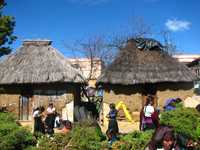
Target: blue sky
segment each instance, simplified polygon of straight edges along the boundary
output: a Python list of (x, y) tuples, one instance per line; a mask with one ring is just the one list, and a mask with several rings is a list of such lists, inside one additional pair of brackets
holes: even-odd
[[(153, 32), (157, 33), (162, 30), (171, 30), (171, 37), (177, 46), (178, 51), (184, 53), (196, 53), (200, 54), (200, 21), (199, 16), (200, 4), (200, 0), (7, 0), (7, 5), (4, 10), (4, 14), (10, 15), (14, 16), (16, 21), (15, 34), (18, 38), (17, 41), (11, 46), (15, 49), (21, 45), (24, 39), (49, 39), (53, 41), (53, 46), (58, 49), (67, 56), (70, 56), (70, 51), (66, 50), (64, 43), (71, 43), (76, 40), (80, 40), (99, 35), (107, 36), (116, 33), (121, 33), (126, 32), (131, 25), (134, 19), (139, 17), (143, 18), (144, 22), (152, 28)], [(161, 40), (160, 37), (155, 35), (156, 40)]]

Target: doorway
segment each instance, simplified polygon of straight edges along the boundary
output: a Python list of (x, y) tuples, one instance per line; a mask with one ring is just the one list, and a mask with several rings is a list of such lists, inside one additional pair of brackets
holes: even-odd
[(20, 95), (19, 102), (19, 119), (22, 120), (29, 120), (29, 105), (30, 101), (29, 103), (29, 97), (27, 96), (22, 95), (21, 97)]

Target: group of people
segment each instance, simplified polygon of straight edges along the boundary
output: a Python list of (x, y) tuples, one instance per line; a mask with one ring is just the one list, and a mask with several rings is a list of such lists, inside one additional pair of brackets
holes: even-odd
[[(146, 99), (146, 102), (140, 113), (140, 130), (143, 131), (150, 129), (154, 129), (159, 127), (159, 115), (160, 111), (159, 109), (155, 109), (154, 104), (154, 97), (150, 95), (148, 95)], [(166, 100), (165, 104), (163, 108), (164, 111), (168, 111), (175, 110), (177, 107), (182, 101), (180, 98), (171, 98), (167, 100)]]
[(54, 128), (60, 128), (62, 133), (66, 133), (71, 130), (72, 126), (71, 122), (67, 120), (62, 120), (60, 114), (56, 112), (56, 110), (52, 103), (51, 102), (45, 112), (45, 108), (42, 106), (38, 107), (33, 111), (34, 125), (34, 133), (40, 133), (45, 134), (46, 132), (48, 136), (52, 136), (54, 133)]
[[(146, 102), (146, 103), (142, 110), (140, 114), (140, 119), (141, 121), (140, 126), (140, 130), (144, 131), (148, 129), (153, 129), (158, 127), (159, 125), (159, 120), (158, 118), (159, 112), (154, 110), (153, 103), (153, 98), (152, 96), (148, 96)], [(109, 118), (108, 126), (108, 130), (107, 128), (106, 134), (108, 138), (109, 144), (111, 144), (115, 141), (117, 140), (117, 136), (119, 132), (119, 130), (117, 120), (117, 114), (118, 112), (116, 108), (115, 109), (115, 104), (111, 103), (110, 106), (109, 104), (110, 110), (107, 116), (108, 120)]]
[[(175, 134), (174, 131), (173, 127), (160, 125), (159, 122), (159, 110), (154, 109), (154, 97), (150, 95), (151, 96), (147, 96), (146, 102), (140, 113), (140, 129), (141, 131), (145, 131), (151, 129), (155, 129), (154, 135), (153, 136), (151, 140), (146, 147), (145, 150), (193, 150), (194, 148), (194, 144), (193, 140), (180, 134)], [(115, 104), (111, 103), (109, 107), (110, 107), (110, 110), (107, 116), (107, 118), (109, 118), (108, 128), (106, 132), (108, 139), (109, 144), (112, 145), (112, 143), (118, 139), (119, 130), (117, 120), (117, 112), (118, 112), (115, 107)], [(164, 111), (167, 111), (174, 110), (176, 106), (177, 103), (178, 105), (181, 101), (182, 100), (178, 98), (176, 99), (170, 100), (166, 106), (164, 106)], [(200, 113), (200, 103), (196, 108)]]
[[(190, 138), (180, 134), (175, 134), (174, 131), (173, 127), (160, 125), (159, 122), (159, 111), (154, 108), (154, 100), (153, 96), (149, 95), (148, 97), (147, 95), (146, 103), (142, 109), (142, 110), (140, 114), (140, 130), (145, 131), (151, 129), (155, 129), (154, 135), (153, 136), (151, 140), (146, 147), (145, 150), (193, 150), (195, 146), (193, 140)], [(182, 101), (180, 98), (175, 98), (171, 99), (168, 99), (163, 107), (164, 111), (168, 111), (175, 110)], [(199, 111), (200, 107), (200, 106), (195, 108)]]
[[(146, 147), (145, 150), (192, 150), (194, 146), (193, 142), (190, 138), (186, 138), (181, 135), (175, 135), (172, 127), (168, 126), (163, 126), (159, 124), (159, 111), (154, 108), (154, 99), (152, 96), (148, 96), (146, 100), (146, 102), (140, 114), (140, 130), (145, 131), (151, 129), (155, 129), (154, 135), (153, 136), (151, 140)], [(34, 110), (33, 115), (35, 123), (34, 126), (34, 132), (39, 132), (44, 134), (46, 133), (51, 136), (54, 132), (54, 127), (58, 128), (62, 126), (61, 131), (63, 133), (67, 133), (71, 130), (72, 126), (71, 122), (67, 120), (65, 121), (61, 121), (60, 115), (56, 112), (55, 108), (52, 103), (50, 103), (45, 114), (45, 110), (44, 107), (39, 107)], [(115, 107), (115, 104), (112, 103), (109, 105), (110, 109), (109, 113), (107, 115), (108, 120), (109, 118), (108, 128), (106, 132), (106, 134), (108, 138), (108, 142), (111, 146), (113, 144), (112, 143), (118, 139), (119, 130), (117, 120), (117, 115), (118, 111)], [(179, 103), (180, 102), (179, 98), (178, 100), (173, 100), (173, 103), (169, 105), (171, 105), (175, 103)], [(196, 109), (200, 112), (200, 105), (198, 105)], [(183, 145), (184, 142), (184, 146), (181, 147), (180, 145)], [(173, 106), (170, 106), (170, 111), (172, 107)], [(179, 141), (184, 141), (182, 142)]]
[(155, 131), (153, 136), (151, 140), (146, 147), (145, 150), (193, 150), (195, 145), (194, 144), (193, 140), (191, 138), (187, 138), (180, 134), (175, 134), (173, 128), (174, 127), (166, 126), (159, 126)]
[[(140, 114), (140, 118), (141, 122), (140, 129), (143, 131), (148, 130), (146, 129), (151, 129), (155, 128), (159, 126), (158, 116), (158, 112), (154, 110), (153, 103), (153, 97), (149, 96), (148, 95), (146, 103), (143, 109)], [(109, 106), (110, 110), (108, 114), (107, 115), (108, 120), (109, 118), (108, 126), (108, 130), (107, 128), (106, 135), (107, 135), (109, 144), (111, 144), (115, 141), (117, 140), (117, 135), (119, 134), (119, 130), (117, 120), (117, 115), (118, 111), (115, 107), (115, 104), (111, 103)]]

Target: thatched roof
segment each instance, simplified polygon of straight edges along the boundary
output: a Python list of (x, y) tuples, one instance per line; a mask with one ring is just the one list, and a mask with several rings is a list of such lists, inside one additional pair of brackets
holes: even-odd
[(98, 79), (96, 83), (105, 83), (116, 84), (129, 85), (145, 83), (171, 82), (191, 82), (196, 78), (189, 68), (179, 62), (174, 58), (173, 58), (164, 51), (164, 47), (157, 41), (149, 39), (132, 39), (127, 42), (126, 46), (120, 49), (119, 53), (116, 58), (103, 72)]
[(19, 48), (16, 52), (10, 55), (4, 60), (0, 63), (0, 83), (1, 85), (5, 84), (9, 84), (40, 83), (52, 83), (57, 82), (62, 83), (66, 82), (83, 83), (83, 77), (81, 76), (81, 72), (72, 67), (70, 63), (66, 61), (65, 57), (57, 50), (51, 46), (51, 41), (45, 40), (36, 40), (32, 41), (30, 40), (26, 40), (28, 41), (24, 41), (23, 46)]

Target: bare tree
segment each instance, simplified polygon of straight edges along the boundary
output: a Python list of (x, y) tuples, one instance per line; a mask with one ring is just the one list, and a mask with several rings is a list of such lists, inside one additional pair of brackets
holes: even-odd
[(76, 60), (75, 63), (76, 67), (80, 69), (80, 70), (83, 69), (77, 65), (80, 64), (80, 59), (79, 61), (80, 56), (83, 57), (87, 58), (90, 63), (90, 70), (87, 77), (86, 78), (87, 81), (91, 80), (95, 75), (95, 71), (96, 72), (98, 68), (97, 60), (99, 60), (102, 62), (103, 66), (106, 66), (112, 62), (116, 55), (119, 49), (125, 45), (128, 39), (135, 38), (143, 38), (156, 36), (160, 36), (163, 41), (163, 45), (165, 49), (165, 51), (171, 54), (175, 53), (175, 45), (170, 37), (170, 31), (153, 32), (151, 26), (146, 23), (142, 17), (137, 17), (132, 20), (127, 28), (127, 29), (128, 30), (123, 33), (122, 32), (118, 34), (114, 33), (110, 36), (104, 37), (106, 36), (96, 36), (81, 40), (74, 42), (73, 45), (67, 44), (65, 42), (65, 47), (71, 50), (73, 55)]
[(95, 77), (95, 74), (98, 69), (99, 65), (102, 67), (110, 63), (114, 57), (114, 52), (112, 48), (108, 44), (108, 42), (104, 36), (96, 36), (94, 37), (82, 40), (76, 41), (71, 47), (70, 44), (69, 44), (64, 43), (66, 48), (71, 50), (74, 58), (75, 59), (74, 64), (74, 66), (78, 68), (83, 72), (85, 71), (79, 66), (81, 62), (80, 57), (86, 58), (90, 64), (89, 69), (90, 67), (88, 75), (86, 76), (86, 80), (88, 81)]
[(166, 30), (164, 30), (160, 32), (160, 34), (163, 39), (163, 43), (165, 50), (168, 54), (173, 55), (176, 51), (176, 46), (170, 35), (170, 31)]
[(114, 33), (110, 38), (109, 42), (107, 46), (111, 48), (120, 48), (124, 46), (125, 43), (126, 45), (127, 40), (135, 38), (140, 38), (151, 37), (153, 35), (152, 32), (151, 26), (146, 23), (142, 17), (134, 17), (126, 27), (125, 26), (126, 30), (125, 31), (117, 34), (118, 33)]
[(154, 34), (153, 33), (151, 25), (147, 24), (144, 19), (143, 17), (134, 17), (132, 21), (131, 20), (129, 27), (130, 25), (129, 29), (130, 27), (130, 37), (135, 38), (141, 38), (150, 37)]

